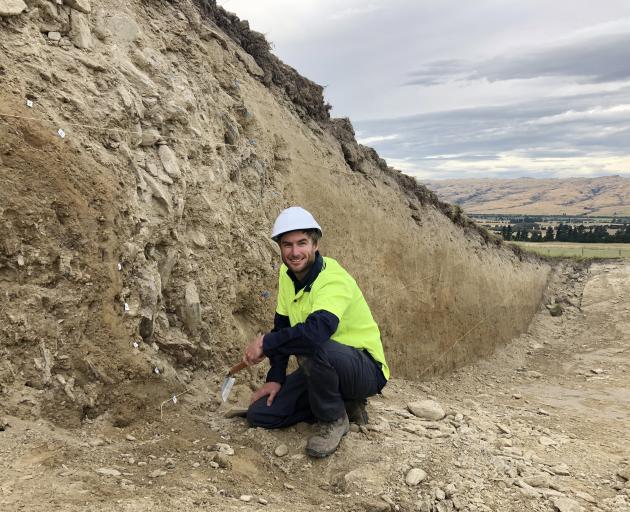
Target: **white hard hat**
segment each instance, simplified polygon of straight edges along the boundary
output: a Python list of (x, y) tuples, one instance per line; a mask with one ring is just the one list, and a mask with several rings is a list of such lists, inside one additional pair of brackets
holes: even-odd
[(320, 226), (308, 211), (300, 207), (294, 206), (283, 210), (277, 217), (272, 230), (272, 239), (277, 241), (282, 234), (292, 231), (298, 230), (317, 229), (321, 235), (322, 231)]

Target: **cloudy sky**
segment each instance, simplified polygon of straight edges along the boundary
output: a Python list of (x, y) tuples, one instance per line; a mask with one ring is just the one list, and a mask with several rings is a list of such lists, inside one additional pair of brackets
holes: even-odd
[(360, 142), (374, 147), (392, 166), (424, 179), (464, 177), (588, 177), (615, 174), (630, 176), (630, 0), (511, 0), (334, 0), (217, 0), (220, 5), (249, 21), (252, 28), (266, 34), (278, 56), (304, 75), (326, 87), (326, 98), (333, 106), (334, 117), (350, 116)]

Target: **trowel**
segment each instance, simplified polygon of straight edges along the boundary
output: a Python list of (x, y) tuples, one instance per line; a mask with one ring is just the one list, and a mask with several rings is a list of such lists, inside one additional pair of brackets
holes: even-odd
[(248, 364), (242, 361), (236, 365), (229, 370), (223, 382), (221, 389), (221, 396), (224, 403), (227, 399), (234, 385), (235, 381), (234, 375), (246, 367)]

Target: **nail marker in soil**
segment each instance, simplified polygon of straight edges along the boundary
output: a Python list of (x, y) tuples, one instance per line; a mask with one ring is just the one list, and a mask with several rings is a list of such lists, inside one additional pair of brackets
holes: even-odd
[(65, 136), (66, 134), (64, 130), (60, 128), (57, 133), (58, 133), (58, 134), (61, 138), (65, 138)]
[(27, 107), (32, 108), (34, 104), (32, 100), (28, 99), (27, 98), (26, 103)]
[(123, 264), (119, 263), (117, 265), (118, 270), (121, 271), (122, 269), (122, 265)]
[(136, 348), (140, 347), (139, 346), (138, 342), (133, 341), (135, 342), (133, 342), (133, 347)]
[(127, 312), (131, 309), (130, 308), (128, 304), (128, 303), (125, 302), (124, 305), (124, 311)]
[(173, 395), (172, 400), (174, 404), (177, 404), (177, 396), (175, 395)]
[(158, 367), (155, 367), (154, 369), (154, 373), (157, 375), (161, 374), (160, 373), (160, 371)]

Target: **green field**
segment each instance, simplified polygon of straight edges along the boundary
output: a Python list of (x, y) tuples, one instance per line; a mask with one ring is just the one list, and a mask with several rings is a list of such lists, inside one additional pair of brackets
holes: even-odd
[(630, 244), (597, 244), (550, 242), (546, 243), (516, 242), (510, 242), (517, 245), (525, 250), (552, 257), (573, 257), (596, 258), (630, 258)]

